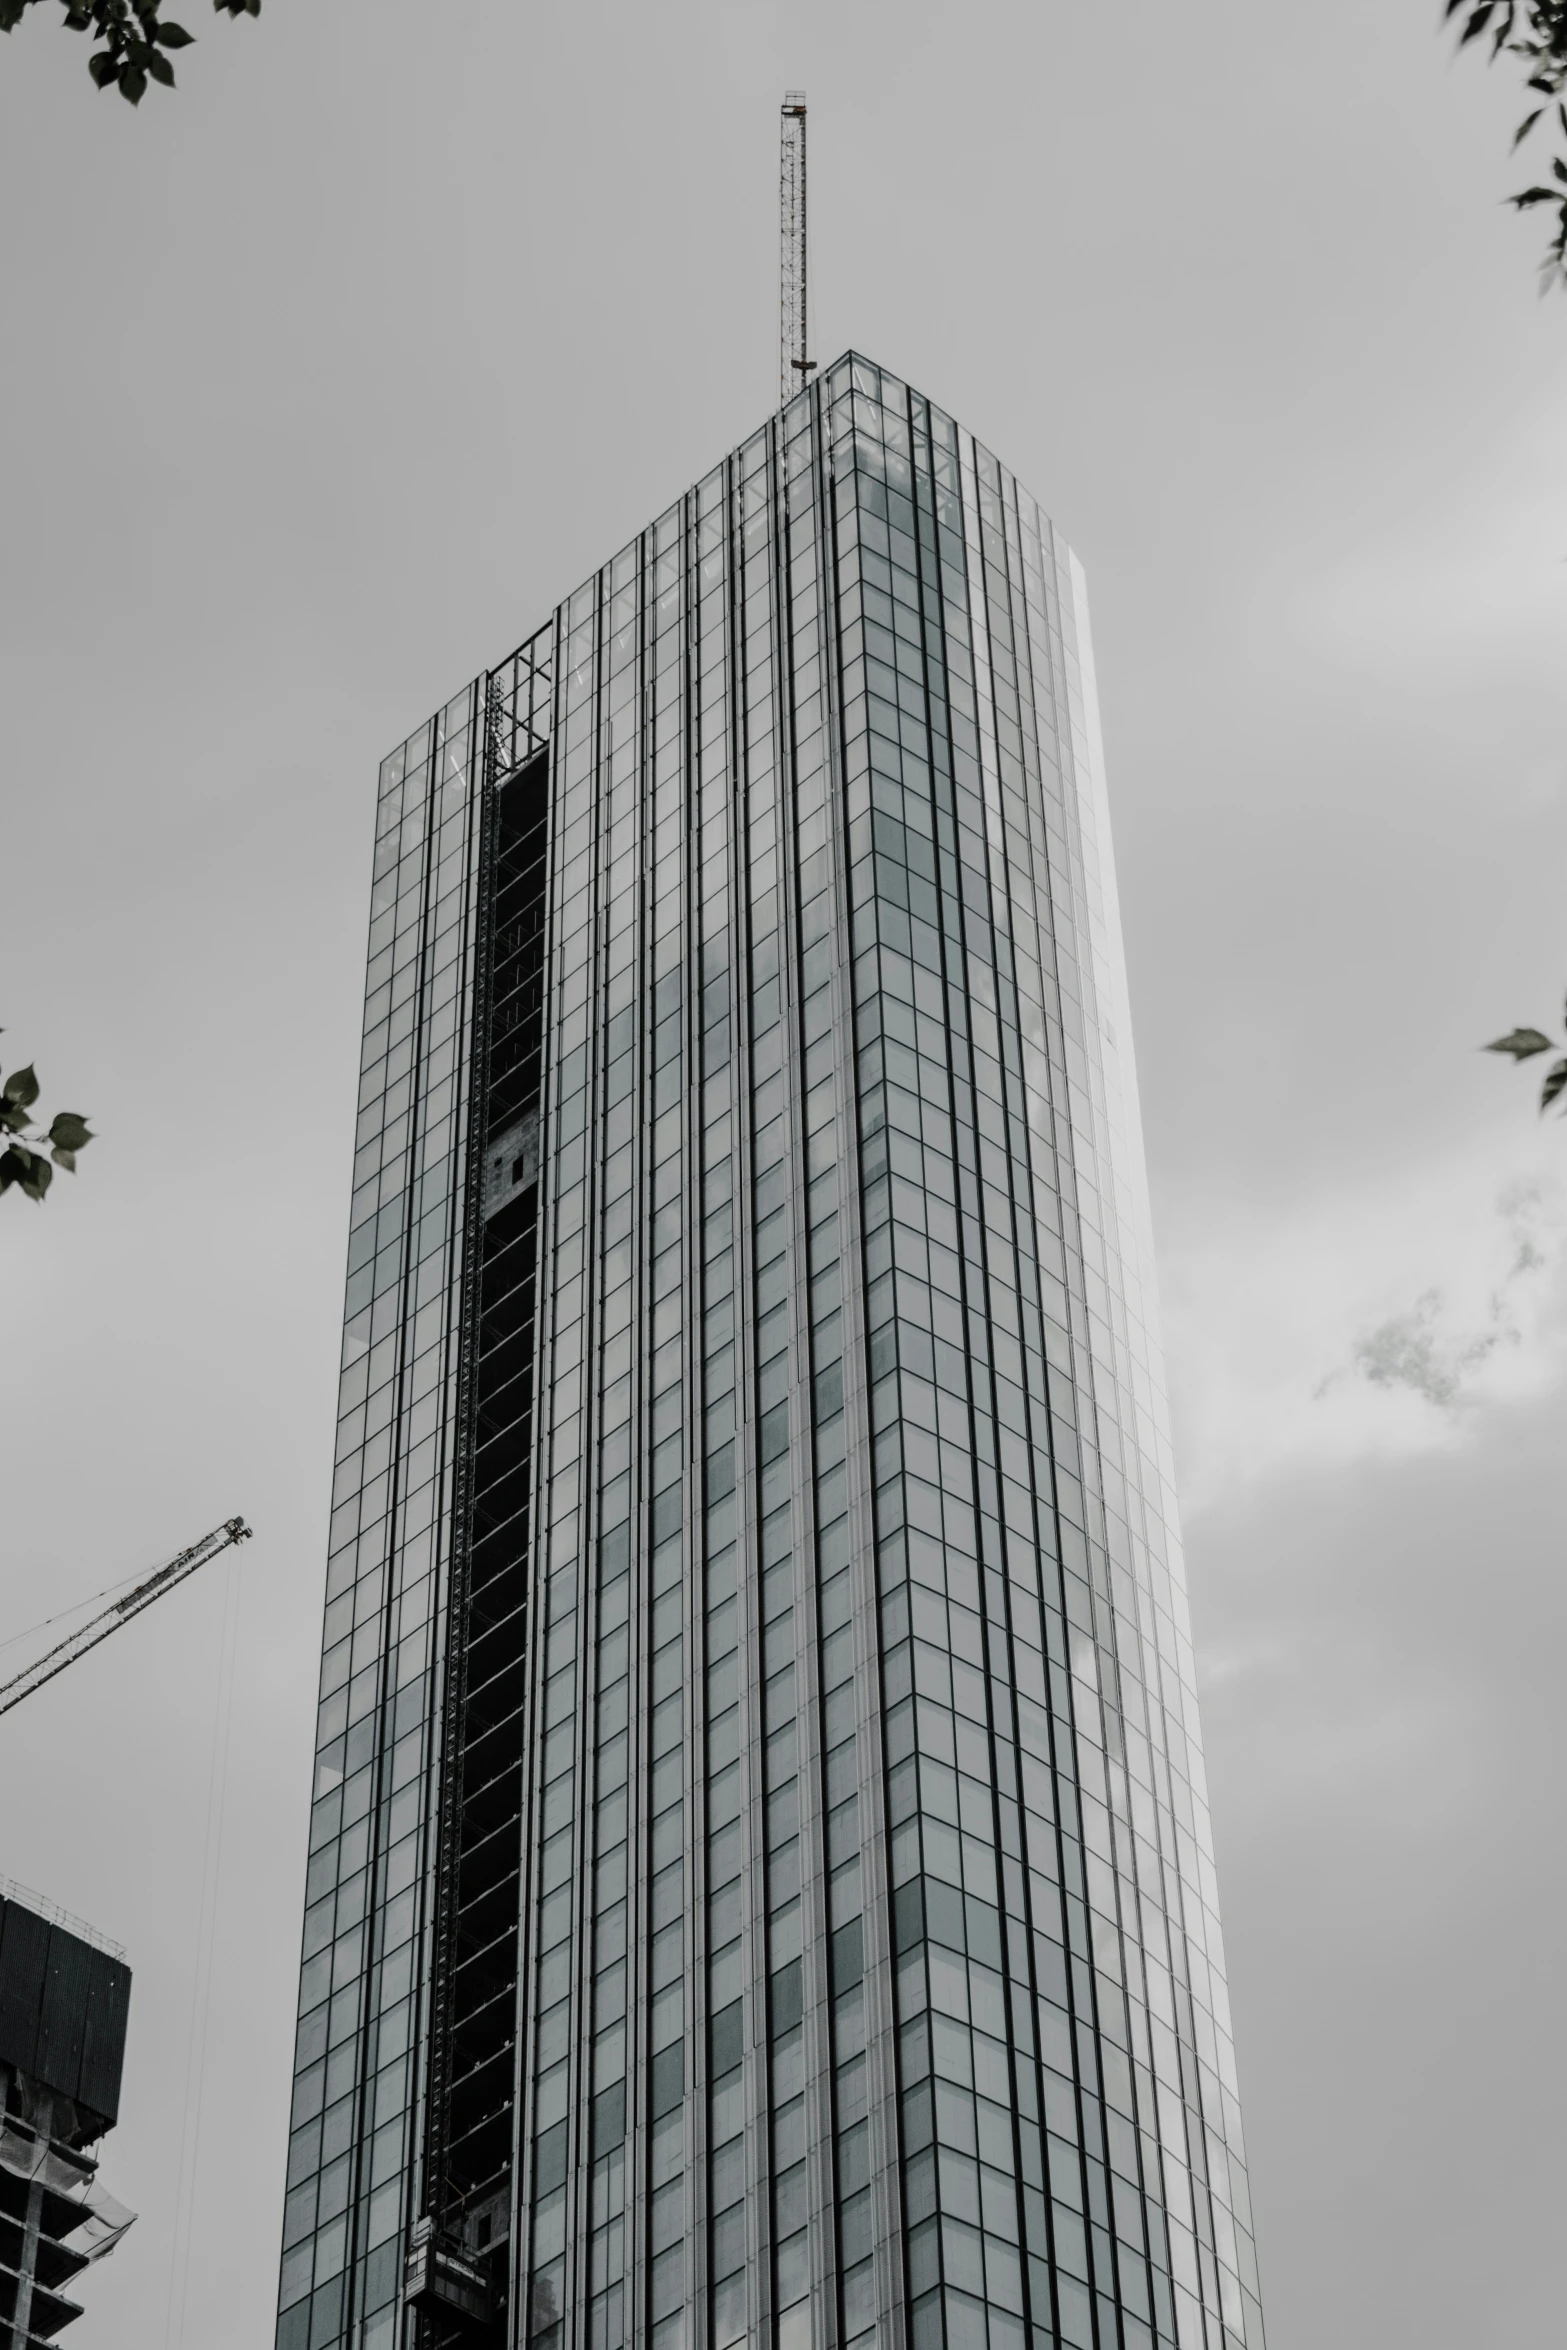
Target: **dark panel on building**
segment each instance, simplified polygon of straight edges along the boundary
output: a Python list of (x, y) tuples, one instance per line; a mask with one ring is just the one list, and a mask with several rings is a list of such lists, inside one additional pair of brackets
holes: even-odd
[(105, 1953), (92, 1953), (96, 1963), (92, 1972), (82, 2045), (79, 2102), (111, 2125), (117, 2121), (127, 2030), (131, 1983), (130, 1969)]
[(132, 2217), (96, 2184), (96, 2142), (117, 2120), (131, 1975), (119, 1953), (99, 1948), (61, 1922), (48, 1920), (15, 1895), (0, 1899), (0, 2347), (50, 2341), (82, 2312), (65, 2288), (123, 2235)]
[(12, 1899), (0, 1901), (0, 2063), (82, 2106), (106, 2128), (117, 2120), (130, 1992), (130, 1972), (122, 1961)]
[(74, 2099), (79, 2093), (84, 2032), (91, 1989), (93, 1950), (55, 1924), (50, 1930), (49, 1958), (44, 1986), (35, 2070), (40, 2081)]
[(47, 1921), (13, 1900), (0, 1902), (0, 2062), (31, 2077), (37, 2072), (38, 2036), (48, 1967), (50, 1928)]

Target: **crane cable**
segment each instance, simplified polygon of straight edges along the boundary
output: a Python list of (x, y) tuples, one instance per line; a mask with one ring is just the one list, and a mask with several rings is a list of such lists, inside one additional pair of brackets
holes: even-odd
[(112, 1601), (145, 1580), (148, 1570), (137, 1570), (118, 1583), (83, 1599), (32, 1625), (0, 1639), (1, 1653), (101, 1603)]

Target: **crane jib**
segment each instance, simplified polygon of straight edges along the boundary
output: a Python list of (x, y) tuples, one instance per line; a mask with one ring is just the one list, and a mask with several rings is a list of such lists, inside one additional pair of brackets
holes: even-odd
[(132, 1617), (224, 1550), (250, 1538), (252, 1531), (241, 1516), (226, 1521), (119, 1600), (111, 1604), (10, 1679), (0, 1684), (0, 1714), (4, 1714), (106, 1639)]

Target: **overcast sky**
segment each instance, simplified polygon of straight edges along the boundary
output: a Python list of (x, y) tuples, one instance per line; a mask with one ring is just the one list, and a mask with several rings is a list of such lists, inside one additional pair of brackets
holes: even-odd
[[(38, 7), (0, 49), (0, 705), (4, 728), (0, 1061), (37, 1057), (49, 1103), (92, 1113), (102, 1136), (44, 1210), (0, 1202), (0, 1640), (245, 1511), (258, 1538), (0, 1726), (0, 1866), (124, 1941), (136, 1972), (124, 2112), (104, 2177), (143, 2218), (88, 2291), (79, 2350), (263, 2350), (271, 2344), (376, 760), (766, 415), (776, 392), (776, 108), (785, 85), (809, 91), (815, 355), (862, 347), (960, 416), (1031, 486), (1082, 555), (1090, 585), (1165, 1307), (1241, 2075), (1272, 2350), (1533, 2350), (1559, 2333), (1563, 2286), (1563, 1406), (1567, 1375), (1567, 1127), (1537, 1124), (1529, 1080), (1473, 1048), (1512, 1023), (1560, 1018), (1567, 813), (1567, 297), (1535, 300), (1540, 225), (1504, 212), (1517, 83), (1437, 37), (1438, 0), (1095, 0), (603, 0), (547, 10), (519, 0), (279, 0), (237, 25), (188, 0), (197, 44), (137, 114), (89, 85), (83, 44)], [(212, 1757), (228, 1746), (221, 1835), (208, 1829)]]

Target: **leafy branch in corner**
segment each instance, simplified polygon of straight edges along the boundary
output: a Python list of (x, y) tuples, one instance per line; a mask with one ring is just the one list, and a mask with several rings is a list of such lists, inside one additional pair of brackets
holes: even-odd
[[(1512, 142), (1515, 151), (1541, 120), (1553, 115), (1567, 144), (1567, 16), (1567, 0), (1446, 0), (1444, 20), (1464, 17), (1460, 48), (1489, 32), (1492, 62), (1505, 51), (1527, 63), (1526, 87), (1542, 99), (1522, 120)], [(1554, 283), (1567, 285), (1567, 159), (1559, 155), (1551, 161), (1552, 183), (1526, 187), (1507, 200), (1520, 212), (1549, 204), (1557, 207), (1557, 230), (1541, 268), (1542, 293)]]
[[(168, 53), (192, 45), (195, 37), (179, 24), (159, 14), (164, 0), (62, 0), (64, 28), (89, 34), (99, 44), (88, 61), (91, 78), (100, 89), (115, 87), (133, 105), (138, 105), (151, 80), (172, 88), (176, 79)], [(0, 30), (8, 33), (20, 24), (28, 8), (43, 4), (43, 0), (0, 0)], [(262, 0), (213, 0), (215, 12), (236, 18), (243, 15), (259, 16)]]
[[(1517, 1063), (1557, 1049), (1552, 1039), (1536, 1028), (1519, 1027), (1481, 1049), (1509, 1055)], [(1558, 1058), (1546, 1074), (1543, 1082), (1539, 1107), (1542, 1114), (1567, 1090), (1567, 1057)]]
[(32, 1065), (11, 1072), (0, 1088), (0, 1140), (6, 1145), (0, 1153), (0, 1195), (14, 1186), (25, 1197), (41, 1203), (52, 1180), (54, 1165), (74, 1173), (77, 1155), (93, 1137), (84, 1118), (76, 1112), (57, 1112), (46, 1132), (36, 1132), (31, 1114), (41, 1089)]

